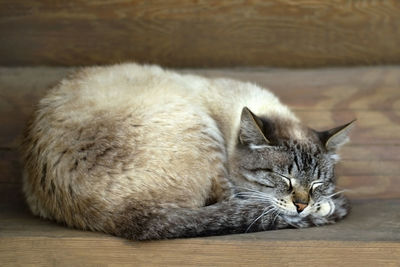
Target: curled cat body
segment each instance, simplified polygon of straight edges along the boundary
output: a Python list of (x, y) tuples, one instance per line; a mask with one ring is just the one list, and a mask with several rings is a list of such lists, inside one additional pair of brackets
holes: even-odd
[(23, 188), (27, 202), (33, 214), (76, 228), (103, 232), (134, 240), (160, 239), (240, 233), (292, 227), (305, 227), (332, 223), (344, 217), (348, 211), (347, 199), (339, 192), (335, 192), (334, 164), (338, 161), (337, 149), (348, 140), (347, 136), (352, 122), (320, 133), (301, 124), (298, 118), (269, 91), (253, 84), (226, 79), (210, 79), (198, 76), (178, 73), (155, 66), (131, 64), (84, 68), (59, 83), (41, 100), (24, 134), (22, 149), (24, 163)]

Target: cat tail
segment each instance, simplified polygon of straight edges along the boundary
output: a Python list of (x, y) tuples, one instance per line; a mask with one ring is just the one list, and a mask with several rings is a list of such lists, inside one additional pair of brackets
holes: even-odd
[(208, 206), (196, 208), (182, 208), (170, 205), (155, 207), (147, 207), (144, 205), (133, 205), (117, 215), (113, 226), (112, 234), (122, 237), (134, 240), (167, 239), (173, 238), (202, 236), (219, 235), (252, 232), (281, 228), (285, 226), (276, 210), (266, 203), (256, 203), (245, 200), (235, 199), (227, 201), (221, 202)]

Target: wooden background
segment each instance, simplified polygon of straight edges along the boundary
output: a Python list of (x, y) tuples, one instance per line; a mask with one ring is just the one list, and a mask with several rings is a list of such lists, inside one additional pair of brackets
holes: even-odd
[[(200, 69), (196, 67), (232, 67), (245, 66), (302, 67), (395, 64), (400, 64), (400, 1), (394, 0), (186, 0), (0, 0), (0, 111), (0, 266), (28, 265), (47, 266), (152, 266), (168, 265), (219, 266), (267, 265), (276, 266), (398, 266), (400, 257), (400, 66), (284, 70), (260, 68)], [(357, 118), (357, 124), (351, 135), (352, 141), (341, 150), (343, 161), (337, 166), (338, 186), (351, 190), (346, 193), (352, 200), (352, 211), (348, 218), (335, 225), (304, 229), (294, 229), (239, 235), (154, 242), (131, 242), (99, 233), (76, 231), (32, 216), (25, 205), (21, 190), (21, 165), (18, 159), (17, 147), (21, 132), (37, 102), (47, 90), (79, 65), (108, 64), (130, 60), (172, 67), (197, 68), (180, 70), (212, 77), (227, 77), (254, 82), (269, 88), (294, 110), (305, 123), (316, 129), (326, 129)], [(38, 65), (63, 66), (59, 67), (38, 67)]]
[(275, 0), (271, 1), (251, 0), (106, 0), (75, 0), (61, 1), (39, 0), (1, 0), (0, 5), (0, 65), (14, 66), (19, 65), (55, 65), (68, 66), (102, 64), (131, 60), (177, 67), (265, 66), (298, 67), (373, 64), (392, 64), (400, 62), (400, 0)]
[[(184, 72), (196, 73), (210, 77), (230, 77), (241, 80), (253, 82), (269, 88), (294, 110), (297, 115), (308, 125), (318, 130), (328, 129), (357, 118), (356, 126), (351, 134), (351, 142), (341, 150), (342, 160), (337, 169), (340, 187), (352, 189), (346, 194), (353, 199), (391, 199), (400, 198), (400, 149), (400, 67), (394, 66), (381, 67), (345, 68), (313, 70), (240, 69), (232, 70), (180, 70)], [(17, 147), (20, 134), (37, 101), (43, 96), (47, 89), (76, 68), (59, 68), (33, 67), (31, 68), (0, 68), (0, 124), (3, 128), (0, 132), (0, 168), (2, 172), (0, 176), (0, 201), (23, 203), (21, 192), (21, 167), (18, 160)]]
[(290, 229), (247, 234), (150, 242), (132, 242), (100, 233), (75, 230), (32, 216), (25, 206), (21, 192), (21, 166), (18, 161), (17, 147), (19, 136), (38, 99), (44, 95), (48, 87), (54, 84), (76, 68), (56, 67), (34, 67), (0, 68), (0, 266), (161, 266), (317, 266), (398, 266), (400, 261), (400, 110), (400, 66), (377, 67), (335, 68), (306, 70), (258, 69), (227, 69), (179, 70), (183, 72), (197, 73), (210, 77), (231, 77), (256, 83), (269, 88), (294, 110), (297, 115), (308, 125), (317, 129), (325, 129), (341, 124), (354, 118), (358, 119), (357, 124), (351, 134), (352, 141), (341, 150), (343, 161), (337, 166), (338, 185), (352, 190), (346, 193), (352, 200), (352, 211), (346, 219), (334, 225), (301, 229)]

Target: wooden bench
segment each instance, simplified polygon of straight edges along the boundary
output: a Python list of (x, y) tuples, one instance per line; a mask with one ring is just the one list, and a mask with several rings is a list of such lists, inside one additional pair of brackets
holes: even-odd
[(339, 68), (295, 70), (269, 69), (265, 68), (180, 70), (210, 77), (228, 77), (253, 82), (269, 88), (291, 107), (304, 122), (316, 129), (325, 129), (357, 118), (357, 124), (351, 135), (352, 141), (341, 150), (342, 162), (337, 166), (338, 186), (349, 189), (346, 194), (352, 199), (352, 212), (346, 219), (334, 225), (304, 229), (293, 229), (227, 236), (147, 242), (132, 242), (100, 233), (86, 232), (67, 228), (32, 216), (24, 203), (21, 191), (21, 165), (18, 160), (17, 146), (20, 134), (37, 101), (43, 96), (47, 89), (75, 69), (58, 67), (4, 67), (0, 68), (0, 236), (0, 266), (31, 265), (79, 266), (84, 265), (136, 265), (140, 266), (163, 265), (210, 265), (214, 266), (253, 265), (289, 266), (294, 265), (321, 266), (327, 265), (340, 266), (400, 266), (400, 163), (400, 66), (383, 66), (376, 67)]
[[(257, 1), (207, 0), (177, 0), (171, 1), (149, 0), (68, 1), (24, 0), (3, 0), (0, 4), (0, 117), (0, 266), (26, 266), (137, 265), (141, 266), (162, 265), (193, 265), (230, 266), (234, 265), (319, 266), (400, 266), (400, 65), (400, 1), (352, 0), (292, 0)], [(228, 236), (148, 242), (133, 242), (98, 233), (86, 232), (70, 229), (32, 216), (26, 206), (21, 191), (21, 166), (17, 150), (19, 136), (36, 103), (49, 87), (53, 85), (77, 66), (123, 62), (131, 59), (143, 63), (155, 63), (174, 68), (202, 67), (215, 68), (227, 67), (231, 69), (181, 69), (182, 72), (192, 72), (213, 77), (228, 77), (253, 82), (269, 88), (294, 110), (302, 120), (315, 129), (325, 129), (358, 118), (357, 124), (351, 135), (353, 141), (342, 149), (342, 160), (337, 169), (339, 187), (350, 189), (346, 194), (351, 198), (353, 209), (350, 215), (338, 224), (316, 228), (274, 231)], [(255, 66), (290, 67), (320, 67), (343, 66), (338, 68), (288, 70), (269, 68), (250, 68)], [(353, 67), (368, 64), (398, 64), (393, 66)]]

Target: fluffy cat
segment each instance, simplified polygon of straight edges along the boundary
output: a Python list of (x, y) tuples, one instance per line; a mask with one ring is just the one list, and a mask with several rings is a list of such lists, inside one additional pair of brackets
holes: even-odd
[(304, 126), (272, 93), (253, 84), (226, 79), (209, 79), (192, 75), (183, 75), (154, 66), (122, 64), (113, 66), (85, 68), (68, 78), (63, 80), (42, 99), (25, 133), (22, 147), (24, 163), (23, 189), (30, 209), (36, 215), (77, 228), (103, 232), (135, 240), (158, 239), (239, 233), (293, 227), (303, 227), (333, 223), (347, 214), (348, 206), (346, 199), (339, 192), (335, 193), (334, 166), (338, 158), (335, 150), (348, 140), (347, 135), (352, 123), (323, 132), (318, 132)]

